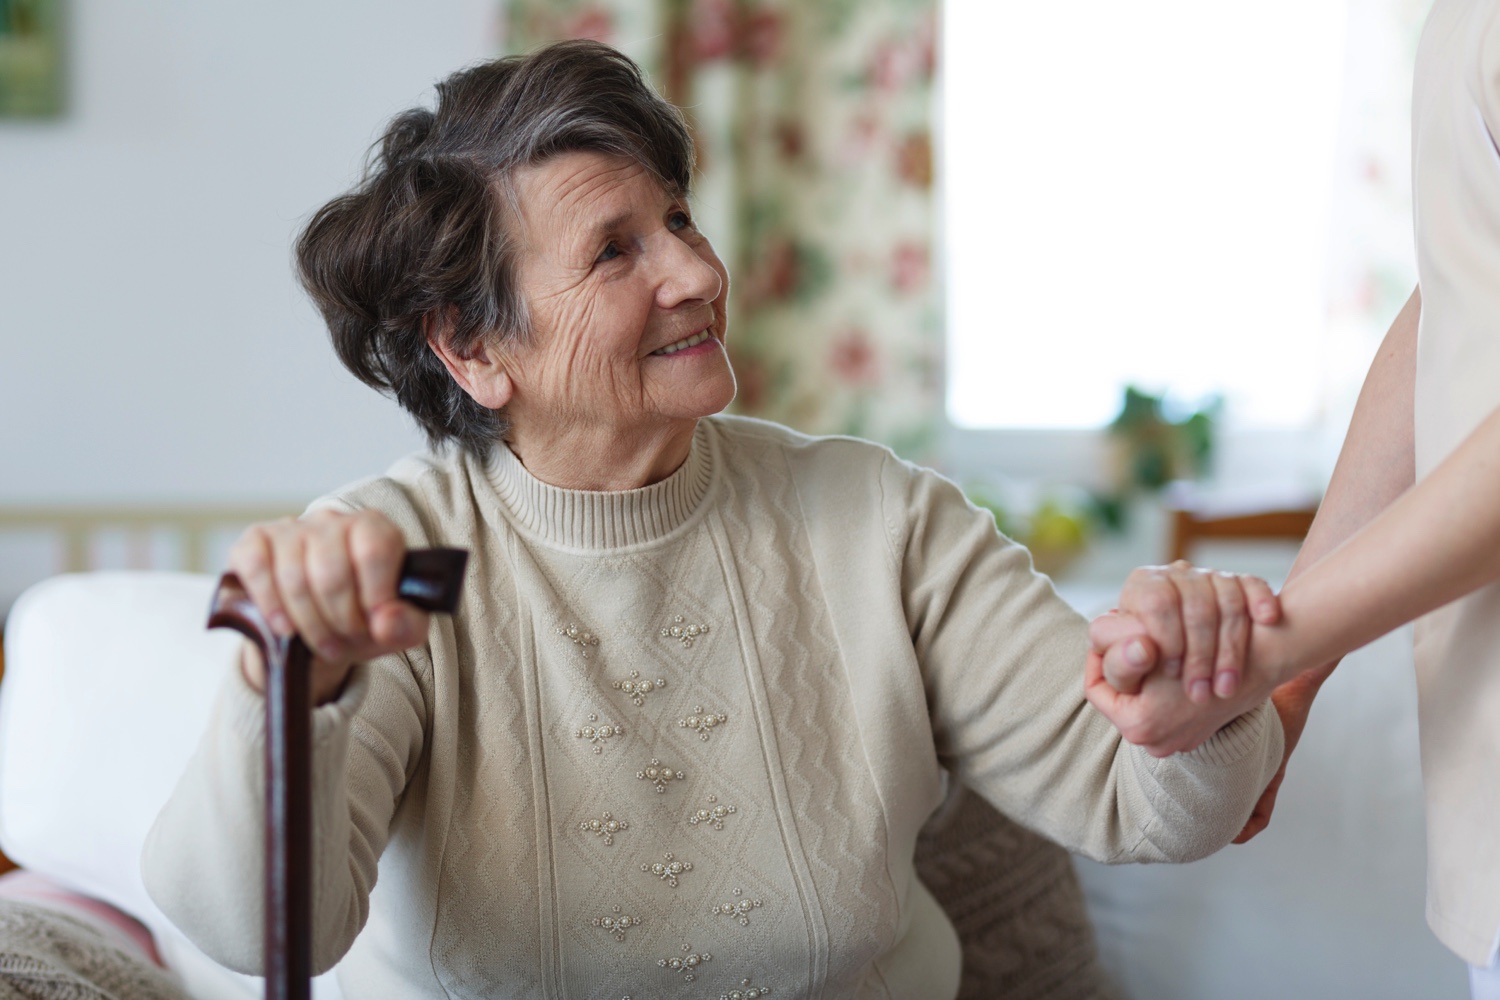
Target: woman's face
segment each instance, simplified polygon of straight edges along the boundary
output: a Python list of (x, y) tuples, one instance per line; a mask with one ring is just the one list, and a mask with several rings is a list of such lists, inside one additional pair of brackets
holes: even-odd
[(545, 427), (549, 436), (572, 428), (632, 435), (716, 413), (734, 399), (735, 383), (724, 348), (728, 273), (704, 236), (694, 226), (685, 200), (672, 195), (634, 160), (576, 151), (518, 170), (513, 176), (518, 212), (517, 279), (529, 311), (531, 338), (508, 348), (507, 372), (514, 388), (507, 412), (515, 431)]

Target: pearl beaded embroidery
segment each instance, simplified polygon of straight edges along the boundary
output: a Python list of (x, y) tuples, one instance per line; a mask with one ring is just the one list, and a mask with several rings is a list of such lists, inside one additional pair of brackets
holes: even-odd
[(577, 647), (584, 658), (589, 657), (589, 649), (599, 645), (599, 639), (590, 632), (581, 628), (576, 624), (556, 625), (556, 633), (568, 639)]
[(725, 819), (737, 811), (735, 806), (719, 804), (716, 796), (711, 795), (708, 799), (708, 805), (703, 808), (699, 808), (689, 815), (688, 821), (690, 825), (709, 824), (714, 830), (723, 830)]
[(641, 872), (654, 875), (674, 888), (678, 887), (678, 881), (680, 876), (692, 871), (693, 867), (692, 862), (677, 861), (670, 851), (663, 856), (663, 861), (652, 864), (641, 864)]
[(692, 951), (691, 945), (685, 943), (682, 947), (685, 956), (657, 959), (657, 966), (676, 972), (682, 972), (684, 981), (689, 982), (696, 980), (695, 972), (702, 964), (712, 960), (712, 956), (707, 953), (698, 954)]
[(649, 780), (654, 784), (658, 793), (664, 793), (669, 783), (682, 780), (685, 776), (681, 770), (675, 771), (669, 768), (663, 767), (658, 758), (652, 758), (648, 766), (638, 771), (637, 776), (638, 780)]
[(698, 732), (701, 740), (708, 741), (712, 734), (712, 730), (717, 726), (727, 722), (727, 715), (723, 713), (704, 713), (701, 706), (695, 706), (692, 716), (678, 720), (678, 726)]
[(579, 825), (580, 831), (593, 834), (601, 838), (605, 846), (612, 846), (614, 834), (628, 830), (630, 825), (627, 821), (614, 819), (611, 813), (606, 811), (600, 818), (582, 821)]
[(625, 736), (624, 727), (607, 723), (602, 725), (593, 725), (598, 722), (597, 714), (590, 713), (587, 718), (588, 724), (576, 730), (576, 737), (587, 740), (593, 744), (593, 753), (598, 754), (602, 753), (603, 743), (611, 739)]
[(664, 678), (650, 679), (640, 679), (640, 671), (631, 671), (629, 679), (615, 681), (612, 686), (629, 696), (632, 702), (637, 706), (644, 706), (645, 698), (654, 691), (665, 688), (667, 682)]
[(744, 897), (741, 888), (734, 888), (731, 893), (737, 899), (719, 904), (713, 907), (710, 912), (717, 916), (726, 916), (735, 918), (737, 922), (743, 926), (749, 926), (749, 915), (752, 910), (762, 906), (762, 900)]
[(673, 623), (661, 629), (660, 633), (661, 637), (679, 640), (685, 648), (691, 648), (695, 639), (709, 632), (709, 626), (705, 624), (686, 624), (684, 616), (678, 615), (673, 618)]
[(620, 905), (612, 906), (612, 914), (593, 918), (592, 922), (593, 926), (604, 929), (612, 934), (616, 940), (623, 943), (626, 939), (626, 933), (630, 928), (640, 925), (641, 918), (627, 914), (622, 914)]

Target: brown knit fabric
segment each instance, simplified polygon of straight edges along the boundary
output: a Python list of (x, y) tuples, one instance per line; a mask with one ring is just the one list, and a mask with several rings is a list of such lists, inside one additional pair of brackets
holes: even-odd
[(974, 792), (957, 785), (957, 791), (922, 832), (916, 848), (916, 869), (956, 927), (964, 950), (961, 1000), (1116, 1000), (1099, 962), (1082, 892), (1068, 854), (1061, 847), (1006, 818)]

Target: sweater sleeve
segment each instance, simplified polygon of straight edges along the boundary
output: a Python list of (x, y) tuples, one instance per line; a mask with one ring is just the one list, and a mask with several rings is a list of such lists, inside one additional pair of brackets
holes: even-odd
[(883, 500), (907, 621), (922, 672), (937, 752), (944, 766), (1006, 814), (1076, 852), (1104, 862), (1197, 860), (1219, 849), (1237, 834), (1281, 761), (1283, 740), (1279, 720), (1268, 702), (1236, 720), (1194, 752), (1159, 760), (1130, 744), (1084, 699), (1082, 678), (1088, 640), (1086, 621), (1060, 598), (1047, 578), (1033, 571), (1028, 551), (997, 533), (991, 515), (970, 505), (953, 483), (891, 457), (883, 470)]
[[(194, 944), (223, 965), (244, 973), (263, 974), (264, 777), (265, 701), (248, 685), (236, 666), (226, 679), (202, 740), (148, 836), (142, 855), (143, 878), (153, 899)], [(394, 811), (423, 744), (425, 705), (407, 657), (386, 657), (356, 668), (338, 699), (315, 709), (313, 732), (313, 962), (315, 974), (331, 968), (345, 954), (367, 918), (369, 897)]]

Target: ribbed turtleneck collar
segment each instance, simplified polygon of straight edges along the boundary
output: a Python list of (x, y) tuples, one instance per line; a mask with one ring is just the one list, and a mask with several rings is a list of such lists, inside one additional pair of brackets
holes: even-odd
[(573, 549), (614, 549), (649, 542), (669, 534), (692, 516), (708, 493), (713, 471), (707, 421), (699, 420), (688, 457), (672, 475), (658, 483), (634, 490), (602, 492), (556, 488), (534, 477), (507, 447), (498, 448), (490, 465), (489, 478), (501, 500), (519, 525), (545, 542)]

